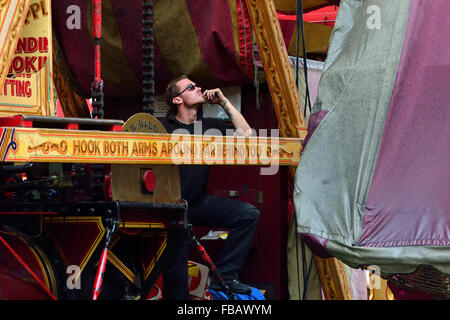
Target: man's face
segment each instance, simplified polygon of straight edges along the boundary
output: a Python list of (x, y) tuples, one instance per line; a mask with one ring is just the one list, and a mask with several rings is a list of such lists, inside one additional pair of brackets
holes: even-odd
[[(178, 97), (182, 99), (184, 104), (187, 106), (192, 106), (205, 103), (205, 100), (201, 91), (201, 87), (196, 87), (194, 82), (189, 79), (183, 79), (176, 83), (178, 88), (179, 92), (185, 91), (180, 95)], [(193, 90), (189, 88), (189, 84), (190, 85), (194, 86)]]

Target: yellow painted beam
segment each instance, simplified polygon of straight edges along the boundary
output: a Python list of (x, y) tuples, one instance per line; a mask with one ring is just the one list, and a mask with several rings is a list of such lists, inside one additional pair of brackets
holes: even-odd
[(225, 165), (296, 166), (299, 162), (300, 152), (300, 140), (293, 138), (254, 137), (211, 136), (144, 133), (114, 132), (56, 129), (40, 129), (20, 127), (5, 127), (0, 129), (0, 153), (1, 161), (8, 162), (58, 162), (81, 163), (154, 164), (192, 164)]

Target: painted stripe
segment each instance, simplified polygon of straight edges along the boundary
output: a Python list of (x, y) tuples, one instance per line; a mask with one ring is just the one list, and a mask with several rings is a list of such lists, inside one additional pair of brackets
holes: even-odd
[[(5, 161), (6, 157), (8, 154), (10, 148), (12, 147), (13, 150), (16, 150), (17, 148), (17, 144), (14, 140), (15, 129), (12, 129), (10, 142), (6, 145), (6, 149), (2, 159), (2, 161)], [(3, 140), (3, 137), (2, 138)], [(2, 142), (3, 144), (3, 141)]]
[[(6, 9), (6, 14), (1, 27), (0, 32), (0, 44), (2, 44), (2, 48), (0, 52), (3, 52), (4, 46), (6, 44), (6, 40), (10, 30), (11, 26), (12, 20), (16, 13), (18, 0), (10, 0), (7, 8)], [(7, 28), (3, 28), (3, 27), (6, 23)], [(13, 10), (9, 9), (12, 8)]]

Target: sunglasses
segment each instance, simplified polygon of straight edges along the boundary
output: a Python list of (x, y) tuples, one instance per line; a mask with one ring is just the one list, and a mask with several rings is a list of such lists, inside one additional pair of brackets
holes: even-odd
[(188, 90), (191, 91), (196, 90), (194, 89), (200, 87), (200, 86), (192, 84), (190, 84), (178, 94), (175, 97), (179, 96), (184, 93), (184, 92)]

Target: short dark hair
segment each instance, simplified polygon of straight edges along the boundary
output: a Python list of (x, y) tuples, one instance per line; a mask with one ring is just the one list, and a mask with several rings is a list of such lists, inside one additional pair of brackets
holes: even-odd
[(176, 84), (179, 81), (184, 79), (188, 79), (188, 75), (182, 75), (178, 77), (173, 79), (169, 82), (167, 86), (165, 96), (166, 94), (166, 101), (170, 108), (169, 109), (167, 115), (176, 115), (178, 111), (178, 105), (173, 103), (173, 98), (177, 96), (179, 94), (179, 90)]

